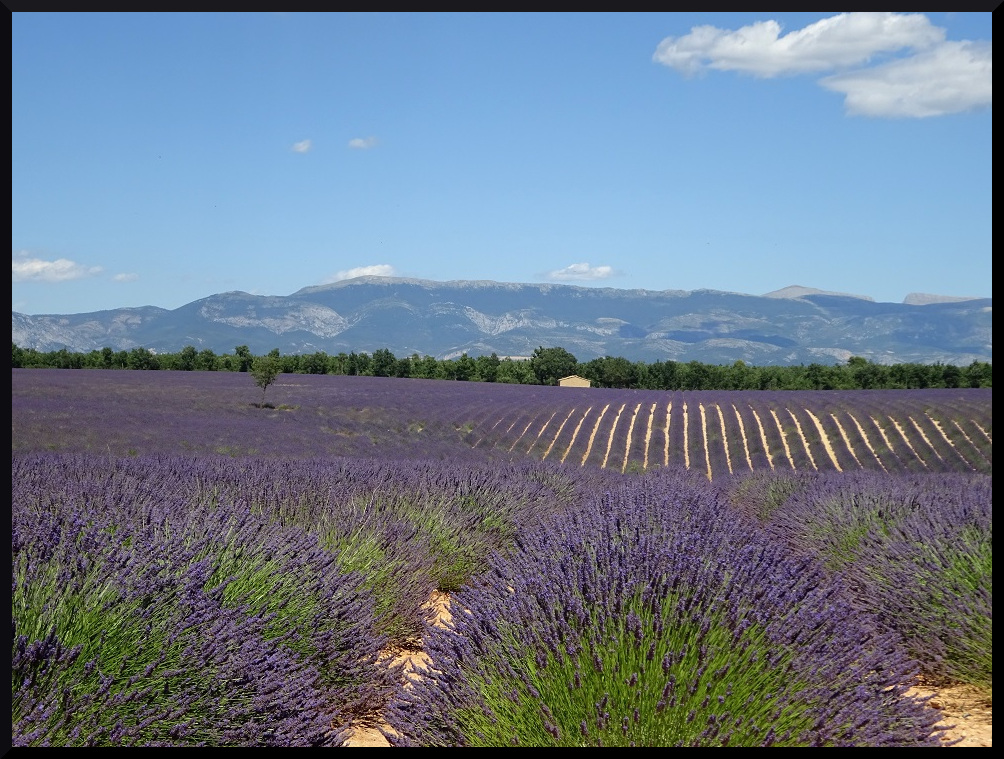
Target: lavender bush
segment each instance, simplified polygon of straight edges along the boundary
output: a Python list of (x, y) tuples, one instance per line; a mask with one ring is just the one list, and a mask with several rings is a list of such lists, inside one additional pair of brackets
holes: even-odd
[(318, 535), (323, 546), (334, 552), (342, 569), (362, 572), (365, 585), (375, 596), (378, 628), (397, 646), (414, 645), (424, 629), (426, 613), (421, 608), (433, 590), (454, 591), (483, 566), (486, 555), (511, 543), (518, 525), (530, 516), (556, 511), (576, 502), (589, 485), (612, 475), (596, 470), (579, 471), (529, 459), (516, 462), (460, 460), (449, 462), (396, 459), (390, 455), (384, 460), (334, 458), (323, 460), (281, 461), (259, 457), (231, 458), (199, 458), (193, 463), (199, 499), (233, 505), (288, 525), (295, 525)]
[(726, 505), (713, 491), (667, 475), (633, 480), (582, 507), (520, 534), (514, 554), (493, 556), (487, 570), (453, 596), (451, 628), (429, 631), (426, 645), (433, 667), (399, 694), (389, 707), (387, 736), (394, 746), (485, 746), (938, 745), (937, 715), (904, 693), (917, 669), (888, 634), (879, 633), (870, 617), (846, 604), (839, 588), (808, 558), (788, 553)]
[(980, 688), (988, 699), (992, 697), (992, 526), (989, 500), (968, 504), (955, 500), (937, 509), (920, 509), (885, 534), (872, 530), (863, 538), (859, 560), (848, 570), (848, 575), (871, 594), (861, 593), (884, 624), (902, 635), (910, 651), (924, 662), (923, 671), (929, 681), (937, 683), (967, 683)]
[(343, 573), (311, 534), (270, 523), (241, 509), (200, 507), (172, 496), (144, 499), (133, 472), (121, 472), (87, 459), (40, 455), (14, 457), (12, 505), (12, 732), (14, 745), (182, 745), (301, 746), (340, 745), (350, 719), (370, 712), (388, 696), (396, 673), (376, 665), (383, 639), (375, 634), (371, 599), (363, 592), (360, 576)]
[(902, 636), (913, 656), (923, 662), (923, 672), (930, 681), (973, 683), (989, 693), (992, 689), (992, 479), (981, 475), (943, 474), (884, 475), (860, 472), (842, 475), (793, 475), (783, 479), (749, 477), (732, 486), (732, 500), (762, 518), (771, 537), (806, 555), (816, 556), (831, 572), (842, 574), (856, 606), (875, 614), (884, 626)]

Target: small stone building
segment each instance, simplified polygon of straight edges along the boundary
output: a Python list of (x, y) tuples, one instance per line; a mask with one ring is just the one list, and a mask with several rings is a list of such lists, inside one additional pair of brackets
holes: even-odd
[(569, 375), (558, 380), (559, 386), (566, 387), (591, 387), (591, 382), (589, 379), (576, 375)]

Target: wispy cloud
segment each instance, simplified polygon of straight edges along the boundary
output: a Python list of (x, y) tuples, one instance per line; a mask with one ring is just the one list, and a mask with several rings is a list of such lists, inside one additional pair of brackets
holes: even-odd
[(617, 275), (612, 267), (608, 266), (592, 266), (588, 263), (575, 263), (562, 269), (551, 271), (546, 275), (547, 279), (566, 281), (587, 281), (607, 279)]
[(811, 24), (802, 29), (781, 35), (781, 25), (773, 20), (758, 22), (731, 32), (711, 26), (694, 27), (689, 34), (678, 38), (668, 37), (660, 43), (654, 55), (656, 61), (687, 73), (696, 73), (703, 68), (738, 71), (761, 77), (829, 70), (867, 62), (875, 54), (908, 48), (919, 49), (930, 47), (944, 40), (944, 30), (934, 27), (924, 14), (911, 14), (858, 12), (839, 14)]
[(396, 272), (393, 266), (385, 264), (363, 266), (337, 272), (332, 276), (324, 280), (323, 284), (327, 284), (348, 279), (365, 276), (375, 276), (388, 277), (395, 276)]
[[(740, 72), (762, 78), (809, 73), (838, 72), (819, 81), (824, 88), (843, 93), (848, 114), (887, 117), (923, 117), (959, 112), (992, 104), (992, 42), (945, 41), (945, 30), (933, 25), (925, 15), (888, 12), (840, 13), (784, 35), (780, 24), (773, 20), (759, 22), (731, 31), (711, 26), (694, 27), (688, 35), (663, 39), (654, 53), (653, 60), (690, 76), (709, 69)], [(872, 67), (863, 67), (879, 55), (884, 61)], [(895, 60), (887, 60), (894, 54), (906, 55)]]
[(310, 151), (312, 147), (312, 141), (309, 139), (304, 139), (293, 144), (291, 148), (293, 152), (302, 153), (306, 153)]
[(125, 283), (137, 281), (141, 277), (136, 273), (120, 273), (110, 277), (113, 282)]
[(357, 137), (349, 140), (348, 147), (359, 150), (366, 150), (375, 147), (378, 143), (377, 137), (372, 136), (361, 138)]
[(849, 114), (882, 117), (913, 117), (918, 118), (945, 115), (992, 105), (992, 43), (962, 41), (945, 43), (915, 56), (867, 69), (825, 77), (820, 83), (823, 87), (845, 94), (845, 105)]
[(50, 261), (32, 257), (27, 254), (19, 254), (12, 257), (12, 281), (18, 282), (33, 281), (53, 283), (83, 279), (97, 275), (103, 271), (102, 267), (96, 266), (86, 266), (68, 259), (62, 258)]

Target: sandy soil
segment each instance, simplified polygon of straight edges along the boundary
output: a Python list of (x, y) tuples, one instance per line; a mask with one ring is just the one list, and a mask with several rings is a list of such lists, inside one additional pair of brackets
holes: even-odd
[(927, 705), (943, 713), (942, 725), (953, 725), (945, 735), (944, 740), (951, 745), (963, 747), (992, 747), (992, 704), (981, 697), (978, 691), (970, 686), (954, 686), (935, 688), (921, 686), (910, 690), (912, 695), (933, 696)]
[[(405, 664), (404, 673), (406, 677), (419, 674), (428, 667), (429, 657), (421, 650), (386, 651), (386, 659), (390, 665)], [(390, 747), (389, 743), (378, 727), (356, 727), (351, 730), (350, 737), (345, 743), (345, 747)], [(434, 592), (426, 604), (437, 612), (433, 622), (438, 626), (444, 626), (451, 618), (449, 607), (449, 595), (445, 593)], [(386, 722), (380, 722), (383, 728), (390, 729)]]
[[(943, 714), (941, 724), (950, 728), (943, 737), (947, 745), (963, 747), (992, 747), (992, 704), (981, 697), (978, 691), (970, 686), (929, 687), (923, 685), (910, 690), (910, 695), (931, 696), (928, 706)], [(345, 747), (391, 747), (386, 738), (377, 727), (358, 727), (353, 729)], [(387, 652), (387, 659), (394, 664), (405, 662), (405, 674), (419, 674), (428, 666), (429, 660), (426, 654), (420, 650)], [(435, 623), (441, 627), (450, 620), (449, 595), (436, 592), (427, 603), (437, 612)], [(386, 723), (381, 723), (384, 728), (388, 727)]]

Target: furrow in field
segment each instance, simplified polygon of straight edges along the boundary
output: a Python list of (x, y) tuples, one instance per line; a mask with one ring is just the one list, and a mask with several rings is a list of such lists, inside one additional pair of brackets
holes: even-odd
[(791, 451), (785, 431), (778, 415), (775, 409), (771, 408), (769, 410), (779, 432), (784, 452), (792, 470), (796, 469), (795, 463)]
[(772, 472), (775, 468), (773, 457), (770, 451), (766, 434), (763, 424), (757, 411), (750, 405), (749, 408), (752, 414), (759, 432), (760, 439), (766, 459)]
[(991, 473), (992, 467), (992, 446), (986, 438), (977, 422), (978, 415), (984, 413), (983, 409), (957, 408), (949, 416), (953, 430), (948, 431), (960, 449), (968, 453), (967, 457), (975, 464), (980, 471)]
[(508, 435), (512, 431), (514, 427), (522, 416), (520, 413), (516, 413), (513, 418), (509, 425), (506, 429), (504, 435)]
[(822, 407), (813, 411), (825, 435), (832, 452), (843, 471), (851, 471), (856, 469), (873, 468), (871, 461), (863, 461), (859, 456), (864, 447), (855, 430), (849, 427), (847, 422), (841, 420), (842, 413), (838, 413), (829, 407)]
[(921, 457), (907, 436), (903, 427), (897, 420), (890, 416), (889, 418), (893, 426), (896, 430), (900, 437), (907, 447), (921, 464), (927, 469), (929, 464)]
[(529, 454), (534, 446), (538, 444), (542, 436), (557, 414), (557, 410), (555, 410), (544, 424), (540, 427), (534, 440), (527, 449), (525, 453)]
[(888, 472), (887, 468), (879, 456), (863, 425), (854, 415), (848, 412), (844, 412), (853, 424), (863, 442), (865, 448), (882, 470)]
[[(499, 425), (503, 423), (509, 416), (509, 412), (503, 411), (493, 424), (484, 431), (484, 426), (480, 424), (475, 426), (480, 430), (480, 435), (478, 439), (473, 445), (472, 447), (478, 447), (489, 438)], [(499, 413), (497, 410), (493, 413)]]
[(627, 438), (625, 443), (625, 447), (623, 461), (621, 469), (622, 473), (626, 472), (629, 460), (631, 444), (633, 439), (634, 429), (639, 411), (641, 407), (641, 403), (638, 403), (631, 416), (627, 432)]
[(652, 403), (649, 414), (646, 430), (644, 448), (643, 465), (643, 469), (647, 470), (649, 465), (649, 455), (655, 412), (657, 405), (656, 403)]
[(959, 423), (953, 419), (952, 422), (953, 425), (968, 444), (970, 445), (988, 466), (991, 463), (982, 450), (978, 448), (972, 439)]
[(664, 430), (664, 466), (669, 467), (669, 454), (670, 432), (670, 422), (673, 405), (671, 401), (667, 403)]
[(975, 471), (978, 468), (968, 459), (965, 456), (953, 440), (946, 434), (941, 422), (929, 414), (924, 414), (947, 445), (968, 468)]
[(519, 436), (513, 442), (508, 449), (510, 452), (516, 447), (526, 434), (535, 421), (535, 417), (531, 416), (530, 420), (523, 429)]
[(838, 472), (843, 471), (838, 461), (829, 438), (820, 421), (809, 409), (805, 408), (804, 411), (809, 417), (816, 429), (820, 437), (821, 443), (825, 452), (828, 456), (833, 466)]
[(597, 431), (601, 423), (603, 418), (610, 406), (609, 404), (606, 404), (601, 411), (595, 423), (589, 436), (586, 448), (581, 461), (581, 466), (584, 466), (588, 458), (594, 443)]
[(576, 409), (573, 407), (562, 422), (543, 455), (541, 460), (546, 460), (550, 454), (561, 434), (564, 428), (574, 413)]
[(895, 470), (907, 470), (909, 469), (896, 449), (877, 417), (873, 414), (869, 414), (868, 419), (877, 431), (883, 442), (886, 449), (891, 459), (896, 463)]
[(670, 451), (669, 460), (671, 468), (687, 468), (688, 458), (688, 441), (691, 435), (685, 422), (683, 395), (681, 392), (679, 400), (673, 403), (672, 418), (670, 425)]
[(602, 468), (606, 468), (613, 442), (621, 416), (626, 405), (626, 403), (620, 406), (613, 420), (608, 437), (601, 465)]
[(946, 463), (943, 456), (941, 454), (933, 444), (923, 428), (922, 427), (913, 416), (908, 416), (908, 420), (914, 429), (923, 441), (927, 448), (931, 450), (936, 457), (942, 464)]
[(787, 408), (785, 409), (791, 418), (795, 426), (796, 433), (803, 447), (810, 464), (814, 470), (818, 471), (818, 467), (813, 456), (808, 442), (803, 432), (800, 422), (794, 412)]
[(734, 406), (720, 404), (719, 413), (719, 421), (723, 431), (723, 441), (727, 457), (726, 464), (730, 471), (738, 472), (745, 469), (745, 460), (747, 456), (746, 445), (742, 430), (738, 424)]
[(858, 468), (864, 468), (854, 449), (847, 432), (835, 414), (831, 413), (830, 417), (838, 432), (840, 439), (854, 461)]
[(688, 439), (689, 435), (688, 424), (688, 407), (685, 401), (682, 404), (683, 428), (683, 444), (685, 468), (689, 470), (690, 468), (689, 443)]
[(712, 473), (709, 450), (708, 440), (706, 410), (704, 404), (698, 404), (700, 419), (701, 436), (703, 443), (703, 448), (706, 472), (707, 479), (712, 480)]
[(561, 457), (560, 462), (564, 463), (568, 455), (573, 449), (579, 433), (586, 419), (592, 410), (592, 405), (586, 409), (583, 415), (578, 421), (574, 429), (571, 440)]
[(733, 467), (728, 445), (728, 437), (726, 431), (724, 415), (719, 404), (715, 404), (716, 409), (719, 422), (722, 440), (725, 452), (726, 462), (727, 468), (730, 475), (733, 474)]
[(751, 472), (753, 469), (753, 465), (743, 419), (736, 405), (732, 403), (732, 408), (737, 420), (747, 465), (747, 466)]

